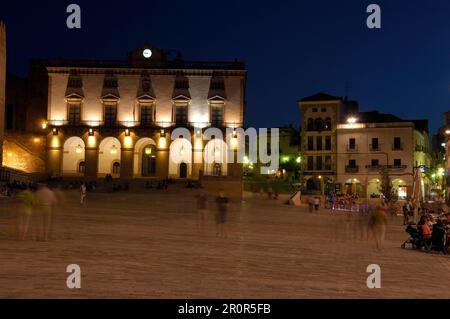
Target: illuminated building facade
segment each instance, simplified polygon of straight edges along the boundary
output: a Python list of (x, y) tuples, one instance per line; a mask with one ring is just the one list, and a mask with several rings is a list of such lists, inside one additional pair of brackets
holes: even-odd
[[(61, 60), (45, 61), (48, 77), (48, 101), (47, 118), (41, 125), (47, 136), (47, 171), (51, 176), (100, 178), (110, 175), (114, 178), (189, 178), (196, 179), (200, 176), (236, 176), (241, 174), (237, 164), (228, 163), (203, 163), (204, 152), (226, 152), (227, 144), (219, 148), (215, 144), (224, 144), (226, 128), (241, 128), (244, 120), (244, 101), (246, 74), (245, 65), (240, 62), (190, 62), (182, 60), (179, 54), (173, 57), (171, 53), (146, 44), (131, 52), (126, 61), (77, 61)], [(203, 131), (209, 127), (217, 127), (223, 131), (223, 139), (214, 136), (210, 141), (204, 138)], [(172, 130), (182, 127), (189, 129), (191, 136), (190, 140), (178, 138), (172, 141)], [(171, 158), (171, 151), (175, 146), (182, 157), (186, 153), (186, 160), (176, 164)]]
[[(301, 137), (302, 161), (301, 170), (305, 183), (306, 191), (327, 194), (333, 191), (344, 193), (357, 193), (361, 196), (374, 197), (380, 194), (380, 171), (383, 167), (388, 169), (393, 186), (401, 197), (412, 196), (413, 184), (417, 170), (425, 171), (431, 167), (431, 159), (429, 147), (428, 120), (403, 120), (391, 114), (381, 114), (377, 111), (369, 112), (359, 112), (357, 102), (320, 93), (298, 101), (302, 112), (302, 126)], [(422, 194), (428, 194), (428, 182), (425, 176), (419, 182), (422, 189)]]

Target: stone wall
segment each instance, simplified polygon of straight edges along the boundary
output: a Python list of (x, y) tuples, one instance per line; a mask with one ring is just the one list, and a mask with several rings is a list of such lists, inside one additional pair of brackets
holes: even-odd
[(7, 133), (3, 145), (3, 165), (9, 167), (28, 173), (43, 173), (46, 171), (45, 166), (45, 151), (46, 153), (45, 145), (46, 141), (44, 136), (40, 136), (31, 134), (27, 134)]

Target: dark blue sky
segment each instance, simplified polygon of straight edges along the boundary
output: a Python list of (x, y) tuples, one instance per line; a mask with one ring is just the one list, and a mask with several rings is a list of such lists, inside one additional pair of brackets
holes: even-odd
[[(296, 102), (299, 98), (321, 91), (340, 96), (345, 95), (346, 81), (350, 83), (350, 98), (358, 100), (362, 110), (377, 109), (407, 118), (429, 118), (431, 132), (443, 124), (442, 113), (450, 109), (450, 0), (420, 0), (370, 1), (360, 0), (258, 1), (178, 1), (171, 0), (123, 1), (73, 1), (35, 1), (25, 4), (21, 1), (3, 1), (0, 5), (0, 18), (8, 24), (8, 70), (20, 75), (26, 74), (27, 59), (56, 57), (75, 58), (100, 58), (125, 59), (129, 51), (146, 41), (164, 49), (181, 50), (186, 60), (230, 60), (237, 58), (246, 62), (248, 70), (246, 121), (248, 125), (266, 127), (277, 126), (289, 123), (299, 125), (299, 113)], [(66, 6), (71, 3), (80, 4), (82, 11), (82, 30), (71, 30), (66, 27)], [(382, 12), (382, 27), (379, 31), (366, 28), (366, 6), (371, 3), (380, 4)]]

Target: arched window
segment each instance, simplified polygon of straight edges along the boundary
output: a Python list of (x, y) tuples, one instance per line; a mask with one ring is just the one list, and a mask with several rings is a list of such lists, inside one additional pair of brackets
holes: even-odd
[(118, 162), (114, 162), (112, 168), (112, 173), (115, 174), (119, 174), (120, 172), (120, 163)]
[(316, 118), (314, 122), (315, 130), (318, 131), (323, 131), (325, 128), (325, 124), (323, 120), (324, 119), (318, 118), (317, 119)]
[(325, 129), (327, 130), (331, 130), (332, 126), (331, 119), (332, 118), (328, 117), (325, 120)]
[(313, 131), (314, 129), (314, 120), (311, 118), (309, 118), (307, 124), (307, 130), (309, 131)]
[(78, 172), (81, 173), (85, 173), (85, 163), (84, 161), (80, 161), (78, 165)]

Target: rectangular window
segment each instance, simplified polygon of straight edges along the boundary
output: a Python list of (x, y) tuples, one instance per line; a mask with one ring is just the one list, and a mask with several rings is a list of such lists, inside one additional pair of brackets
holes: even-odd
[(318, 150), (322, 150), (322, 136), (317, 136), (316, 139), (316, 149)]
[(356, 160), (352, 159), (348, 161), (348, 167), (351, 168), (356, 168)]
[(317, 112), (319, 110), (316, 108), (312, 108), (312, 112)]
[(312, 156), (308, 156), (307, 159), (307, 169), (309, 170), (313, 170), (313, 158)]
[(325, 136), (325, 149), (327, 150), (331, 150), (331, 136)]
[(222, 127), (223, 125), (223, 118), (224, 110), (223, 105), (212, 105), (211, 108), (211, 123), (212, 127)]
[(152, 105), (146, 104), (144, 104), (140, 106), (140, 122), (142, 126), (151, 126), (153, 122), (153, 109)]
[(331, 170), (331, 156), (325, 156), (325, 165), (324, 169), (327, 170)]
[(317, 170), (322, 170), (322, 158), (321, 156), (317, 156), (316, 159), (316, 166)]
[(372, 142), (371, 147), (372, 150), (378, 150), (379, 148), (379, 142), (378, 138), (372, 138)]
[(313, 138), (312, 136), (308, 136), (308, 150), (311, 151), (314, 149), (314, 145)]
[(372, 159), (371, 162), (371, 166), (374, 167), (378, 167), (379, 165), (379, 160), (377, 159)]
[(116, 125), (117, 115), (117, 105), (115, 104), (106, 104), (104, 107), (104, 126), (107, 127), (112, 127)]
[(396, 150), (401, 150), (401, 138), (399, 137), (394, 137), (394, 143), (393, 148)]
[(176, 106), (175, 109), (175, 122), (177, 126), (185, 126), (187, 123), (187, 106), (185, 105), (181, 105), (183, 106)]
[(401, 167), (402, 163), (401, 164), (401, 159), (394, 159), (394, 167), (398, 168)]
[(327, 109), (324, 107), (322, 107), (321, 110), (321, 112), (326, 112)]
[(80, 124), (81, 116), (81, 107), (80, 103), (70, 103), (68, 106), (68, 121), (69, 125), (76, 125)]
[(349, 138), (349, 142), (348, 147), (350, 150), (355, 150), (356, 148), (356, 142), (355, 138)]

